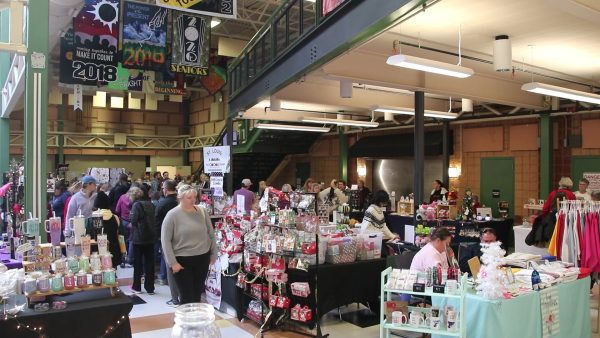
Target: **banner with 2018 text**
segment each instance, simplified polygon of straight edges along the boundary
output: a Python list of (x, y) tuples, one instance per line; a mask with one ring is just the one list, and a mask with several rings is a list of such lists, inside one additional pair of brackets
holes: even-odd
[(73, 19), (74, 39), (72, 69), (72, 77), (76, 83), (87, 85), (101, 85), (117, 80), (117, 63), (119, 28), (119, 20), (120, 0), (85, 0), (84, 5), (78, 15)]

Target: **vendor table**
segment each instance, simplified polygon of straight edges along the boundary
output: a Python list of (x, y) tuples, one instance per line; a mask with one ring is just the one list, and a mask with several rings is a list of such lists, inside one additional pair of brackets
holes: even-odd
[[(514, 247), (513, 219), (503, 219), (481, 222), (467, 222), (451, 220), (427, 221), (423, 222), (425, 226), (450, 226), (459, 229), (462, 227), (475, 227), (479, 229), (482, 229), (487, 227), (492, 228), (496, 231), (498, 238), (503, 244), (506, 247)], [(386, 222), (391, 231), (398, 234), (402, 237), (404, 236), (404, 225), (413, 225), (413, 218), (408, 216), (403, 216), (388, 214), (386, 217)], [(460, 243), (479, 242), (478, 238), (455, 236), (452, 242), (456, 244)]]
[[(376, 312), (379, 310), (379, 303), (381, 273), (386, 267), (386, 259), (375, 259), (349, 263), (335, 264), (324, 264), (318, 266), (318, 273), (316, 266), (311, 266), (307, 272), (300, 270), (288, 269), (288, 283), (299, 282), (309, 282), (311, 285), (311, 290), (314, 290), (315, 276), (317, 279), (317, 305), (319, 317), (339, 307), (354, 303), (358, 303), (369, 304), (371, 309)], [(309, 297), (314, 302), (314, 291)]]
[(4, 259), (6, 260), (2, 260), (0, 263), (4, 264), (7, 268), (8, 269), (17, 269), (22, 268), (22, 263), (20, 260), (10, 259)]
[[(466, 301), (467, 322), (466, 336), (475, 338), (484, 337), (506, 338), (519, 337), (537, 338), (542, 336), (542, 316), (540, 304), (540, 293), (534, 292), (506, 300), (487, 300), (475, 294), (468, 294)], [(559, 332), (549, 336), (555, 338), (570, 338), (575, 337), (582, 338), (591, 337), (591, 329), (589, 303), (589, 291), (590, 279), (586, 278), (553, 286), (558, 289), (559, 315), (560, 328)], [(432, 303), (442, 308), (447, 303), (457, 306), (451, 301), (438, 297), (433, 297)]]
[(63, 300), (67, 302), (67, 308), (62, 310), (49, 310), (45, 312), (37, 312), (32, 309), (26, 309), (18, 314), (16, 319), (0, 320), (0, 336), (13, 338), (20, 337), (27, 338), (40, 336), (40, 332), (31, 332), (23, 327), (17, 329), (18, 325), (30, 325), (30, 327), (43, 327), (41, 333), (46, 337), (75, 338), (104, 336), (106, 331), (110, 326), (116, 328), (104, 337), (132, 337), (128, 315), (133, 306), (129, 297), (120, 293), (112, 297), (108, 289), (103, 289), (76, 293), (63, 296), (52, 296), (53, 300)]
[(531, 227), (516, 226), (513, 227), (515, 240), (515, 252), (519, 252), (526, 253), (542, 255), (548, 255), (547, 248), (539, 248), (535, 246), (530, 246), (525, 243), (525, 239), (531, 230)]

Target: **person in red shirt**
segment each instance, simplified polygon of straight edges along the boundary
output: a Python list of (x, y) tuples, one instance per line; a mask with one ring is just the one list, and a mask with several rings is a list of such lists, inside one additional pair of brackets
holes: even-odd
[(556, 211), (559, 207), (557, 204), (556, 199), (558, 198), (560, 199), (575, 200), (576, 198), (575, 194), (571, 191), (573, 184), (572, 180), (568, 177), (562, 177), (558, 183), (558, 188), (550, 193), (545, 201), (542, 211), (542, 215), (547, 215), (550, 211), (554, 210)]

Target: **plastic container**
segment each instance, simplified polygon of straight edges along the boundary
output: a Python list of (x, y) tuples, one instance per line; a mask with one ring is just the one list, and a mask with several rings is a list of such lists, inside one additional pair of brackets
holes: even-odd
[(171, 336), (173, 338), (221, 338), (221, 334), (219, 329), (215, 322), (215, 318), (214, 309), (211, 305), (202, 303), (190, 303), (179, 306), (175, 313), (175, 324), (172, 329)]

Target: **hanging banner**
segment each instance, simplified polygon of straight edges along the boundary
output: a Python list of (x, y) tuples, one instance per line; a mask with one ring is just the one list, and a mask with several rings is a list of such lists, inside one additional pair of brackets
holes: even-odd
[(65, 84), (72, 84), (77, 83), (73, 77), (73, 68), (72, 64), (73, 60), (74, 42), (74, 34), (73, 29), (69, 29), (60, 37), (60, 55), (59, 60), (60, 64), (59, 71), (59, 82)]
[(167, 14), (168, 10), (165, 8), (130, 2), (125, 2), (123, 9), (122, 55), (122, 67), (129, 68), (157, 70), (162, 69), (165, 64), (166, 54)]
[(184, 11), (196, 14), (221, 17), (235, 19), (237, 11), (237, 0), (156, 0), (156, 4), (160, 6), (181, 11)]
[(183, 73), (189, 75), (204, 76), (208, 75), (210, 39), (210, 17), (186, 14), (186, 13), (174, 11), (173, 16), (172, 41), (172, 58), (169, 70), (175, 73)]
[(82, 85), (78, 84), (74, 85), (74, 110), (82, 110), (83, 106), (83, 92)]
[(229, 173), (230, 167), (230, 146), (218, 146), (214, 147), (203, 147), (204, 163), (204, 173), (212, 173), (216, 172), (223, 173)]
[(117, 60), (119, 28), (119, 0), (85, 0), (84, 6), (73, 21), (74, 35), (74, 50), (72, 68), (72, 76), (79, 84), (100, 85), (117, 80)]
[(144, 72), (140, 70), (134, 69), (124, 69), (120, 63), (117, 69), (117, 80), (108, 83), (107, 87), (109, 90), (126, 91), (142, 91), (143, 86)]

